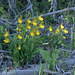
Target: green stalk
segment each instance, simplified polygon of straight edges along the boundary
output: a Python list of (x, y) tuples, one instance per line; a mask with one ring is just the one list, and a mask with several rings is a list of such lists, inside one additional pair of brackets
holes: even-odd
[(46, 75), (46, 71), (47, 63), (48, 58), (49, 46), (49, 33), (48, 35), (48, 47), (47, 52), (46, 63), (45, 71), (45, 75)]
[(73, 40), (73, 27), (71, 27), (71, 36), (70, 47), (70, 51), (71, 51), (73, 47), (72, 48)]

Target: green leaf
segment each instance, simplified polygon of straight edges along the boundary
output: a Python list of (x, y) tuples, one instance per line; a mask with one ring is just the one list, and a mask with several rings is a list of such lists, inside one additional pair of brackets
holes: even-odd
[(3, 14), (5, 11), (4, 12), (3, 7), (0, 7), (0, 12)]
[(51, 56), (50, 58), (50, 53), (49, 52), (44, 50), (40, 50), (40, 53), (42, 57), (46, 60), (47, 60), (48, 63), (51, 63), (52, 61)]
[(37, 53), (42, 50), (44, 49), (42, 48), (36, 48), (33, 53), (33, 54)]
[(53, 0), (48, 0), (48, 2), (52, 1)]

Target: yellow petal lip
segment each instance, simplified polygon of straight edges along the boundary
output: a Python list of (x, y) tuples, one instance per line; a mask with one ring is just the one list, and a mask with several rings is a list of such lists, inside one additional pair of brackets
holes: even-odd
[(49, 27), (49, 31), (52, 31), (52, 27), (50, 25)]
[(43, 19), (44, 18), (40, 17), (44, 15), (42, 14), (37, 18), (41, 21), (43, 21)]
[(22, 37), (19, 33), (18, 38), (18, 39), (22, 39)]
[(28, 27), (26, 28), (31, 29), (31, 26), (29, 25), (26, 26)]
[(57, 30), (55, 33), (58, 34)]
[(63, 39), (66, 39), (65, 35), (64, 37), (63, 35)]
[(4, 36), (6, 37), (10, 35), (9, 34), (7, 31)]
[(32, 36), (34, 36), (34, 32), (33, 31), (29, 34)]
[(60, 31), (58, 27), (57, 30), (58, 33)]
[(7, 31), (7, 29), (5, 28), (6, 33)]
[(43, 18), (40, 16), (37, 18), (41, 21), (43, 21)]
[(32, 21), (28, 19), (27, 21), (29, 25), (31, 22)]
[(19, 44), (18, 49), (19, 50), (21, 50), (21, 46)]
[(61, 26), (61, 29), (64, 29), (64, 26)]
[(19, 29), (19, 33), (21, 30), (22, 29)]
[(68, 33), (68, 32), (65, 28), (63, 31), (64, 33)]
[(39, 26), (40, 28), (44, 28), (44, 27), (41, 23)]
[(36, 34), (36, 35), (40, 35), (39, 31), (37, 29)]
[(64, 27), (62, 23), (60, 26), (61, 29), (64, 29)]
[(19, 31), (17, 30), (19, 30), (18, 26), (15, 30)]
[(21, 29), (23, 26), (24, 25), (20, 25)]
[(22, 22), (21, 17), (20, 19), (19, 17), (18, 21), (21, 25)]
[(5, 43), (9, 43), (9, 39), (8, 38), (4, 40)]
[(34, 21), (31, 23), (35, 26), (37, 26), (37, 23)]
[(60, 32), (59, 28), (57, 28), (55, 32), (57, 35), (59, 31)]

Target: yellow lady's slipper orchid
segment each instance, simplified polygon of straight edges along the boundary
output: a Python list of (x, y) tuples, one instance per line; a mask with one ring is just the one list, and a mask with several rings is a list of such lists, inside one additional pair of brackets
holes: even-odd
[(18, 21), (21, 25), (22, 22), (21, 17), (20, 19), (19, 17)]
[(19, 31), (17, 30), (19, 30), (18, 26), (15, 30)]
[(40, 16), (37, 18), (41, 21), (43, 21), (43, 18)]
[(23, 26), (24, 25), (20, 25), (21, 29)]
[(36, 35), (40, 35), (39, 31), (37, 29), (36, 34)]
[(28, 27), (26, 28), (31, 29), (31, 26), (29, 25), (26, 26)]
[(37, 23), (34, 21), (31, 23), (35, 26), (37, 26)]
[(56, 28), (58, 29), (54, 32), (57, 34), (59, 33), (57, 32), (60, 32), (59, 28)]
[(21, 46), (19, 44), (18, 49), (19, 50), (21, 50)]
[(5, 32), (7, 32), (7, 29), (5, 27)]
[(59, 28), (57, 28), (57, 32), (60, 32)]
[(22, 39), (22, 37), (19, 33), (18, 38), (18, 39)]
[(42, 14), (37, 18), (41, 21), (43, 21), (43, 18), (40, 16), (44, 16)]
[(68, 32), (65, 28), (63, 31), (64, 33), (68, 33)]
[(64, 37), (63, 35), (63, 39), (66, 39), (65, 35)]
[(40, 28), (44, 28), (44, 27), (41, 23), (39, 26)]
[(5, 43), (9, 43), (9, 39), (8, 38), (4, 40)]
[(6, 37), (10, 35), (9, 34), (7, 31), (4, 36)]
[(31, 22), (32, 21), (28, 19), (27, 21), (29, 25)]
[(30, 34), (32, 36), (34, 36), (34, 32), (32, 30)]
[(62, 23), (60, 26), (61, 29), (64, 29), (64, 27)]
[(50, 25), (49, 30), (50, 31), (52, 31), (52, 27)]
[(55, 33), (58, 34), (57, 30)]
[(19, 33), (21, 30), (22, 29), (19, 29)]

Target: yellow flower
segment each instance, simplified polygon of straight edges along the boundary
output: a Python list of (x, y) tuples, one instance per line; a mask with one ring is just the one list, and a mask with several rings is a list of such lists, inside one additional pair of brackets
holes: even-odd
[(7, 31), (4, 36), (6, 37), (10, 35), (9, 34)]
[(18, 38), (18, 39), (22, 39), (22, 37), (19, 33)]
[(36, 35), (40, 35), (39, 31), (37, 29), (36, 34)]
[(60, 32), (59, 28), (57, 28), (57, 32)]
[(7, 29), (5, 28), (6, 33), (7, 31)]
[(43, 18), (40, 16), (37, 18), (41, 21), (43, 21)]
[(52, 31), (52, 27), (50, 25), (49, 30), (50, 31)]
[(63, 31), (64, 33), (68, 33), (68, 32), (65, 28)]
[(29, 25), (31, 23), (32, 22), (28, 19), (27, 21)]
[(58, 34), (57, 30), (55, 33)]
[(55, 33), (58, 34), (58, 32), (60, 32), (59, 28), (58, 27)]
[(19, 29), (19, 33), (21, 30), (22, 29)]
[(65, 35), (64, 37), (63, 35), (63, 39), (66, 39)]
[(37, 26), (37, 23), (34, 21), (31, 23), (35, 26)]
[(4, 40), (5, 43), (9, 43), (9, 39), (8, 38)]
[(22, 21), (20, 17), (18, 20), (19, 23), (22, 23)]
[(26, 28), (31, 29), (31, 26), (29, 25), (26, 26), (28, 27)]
[(61, 29), (64, 29), (64, 27), (62, 23), (60, 26)]
[(21, 50), (21, 46), (19, 44), (18, 49), (19, 50)]
[(24, 25), (20, 25), (21, 29), (23, 26)]
[(37, 22), (35, 21), (37, 21), (35, 17), (34, 17), (33, 21)]
[(40, 28), (44, 28), (44, 27), (41, 23), (39, 26)]
[(19, 30), (18, 26), (15, 30), (19, 31), (17, 30)]
[(42, 14), (37, 18), (41, 21), (43, 21), (43, 18), (40, 16), (44, 16)]
[(21, 31), (19, 34), (21, 35)]
[(30, 34), (32, 36), (34, 36), (34, 32), (32, 30)]

